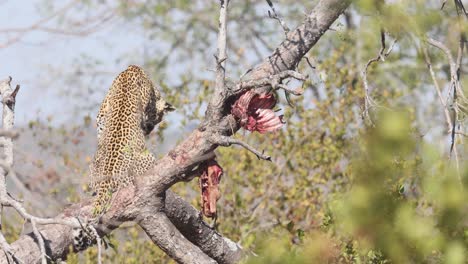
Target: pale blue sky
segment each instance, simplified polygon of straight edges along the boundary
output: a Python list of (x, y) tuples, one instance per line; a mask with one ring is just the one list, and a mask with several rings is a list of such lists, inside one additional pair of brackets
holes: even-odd
[[(88, 55), (104, 62), (99, 67), (100, 71), (109, 72), (108, 76), (102, 73), (102, 83), (109, 86), (114, 76), (110, 73), (117, 73), (123, 70), (128, 64), (133, 63), (141, 64), (143, 62), (144, 32), (131, 27), (129, 23), (113, 19), (95, 33), (84, 37), (76, 36), (67, 36), (47, 33), (39, 31), (31, 31), (24, 35), (21, 40), (9, 46), (0, 49), (1, 64), (0, 69), (0, 80), (9, 76), (13, 76), (13, 84), (21, 84), (21, 90), (18, 96), (16, 118), (18, 125), (24, 124), (37, 117), (38, 110), (41, 117), (54, 116), (55, 122), (61, 123), (70, 119), (73, 114), (73, 97), (62, 97), (57, 98), (58, 92), (63, 90), (63, 82), (58, 81), (60, 77), (69, 73), (68, 68), (78, 59), (84, 55)], [(11, 0), (9, 1), (0, 1), (0, 31), (6, 29), (28, 27), (37, 22), (41, 17), (36, 6), (45, 1), (41, 0), (21, 1)], [(0, 33), (0, 48), (10, 38), (16, 35)], [(66, 88), (77, 89), (89, 89), (79, 84)], [(66, 4), (66, 1), (54, 1), (58, 8)], [(117, 57), (122, 57), (122, 54), (128, 54), (127, 59), (116, 62)], [(89, 110), (92, 116), (98, 110)], [(83, 116), (87, 113), (79, 113)]]

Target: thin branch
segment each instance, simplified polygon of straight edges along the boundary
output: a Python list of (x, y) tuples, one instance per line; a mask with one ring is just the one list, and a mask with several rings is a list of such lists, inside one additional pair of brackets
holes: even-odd
[(467, 17), (468, 19), (468, 12), (464, 6), (463, 2), (461, 1), (463, 0), (454, 0), (456, 9), (457, 11), (458, 16), (460, 16), (462, 12), (466, 19)]
[(265, 155), (263, 151), (261, 152), (244, 142), (240, 140), (225, 136), (219, 135), (213, 135), (210, 140), (213, 143), (218, 145), (228, 147), (226, 146), (237, 145), (244, 147), (247, 150), (251, 152), (256, 155), (258, 159), (267, 160), (267, 161), (271, 161), (271, 157), (267, 155)]
[[(239, 94), (244, 91), (248, 89), (260, 88), (261, 87), (270, 86), (274, 89), (284, 89), (284, 86), (280, 86), (283, 80), (289, 78), (293, 78), (300, 81), (304, 81), (308, 79), (308, 75), (304, 75), (300, 73), (293, 70), (286, 70), (277, 74), (271, 75), (268, 77), (258, 79), (254, 79), (238, 83), (234, 89), (232, 90), (232, 94)], [(293, 92), (297, 94), (301, 94), (299, 92), (295, 91)], [(289, 92), (292, 90), (287, 88)]]
[(380, 61), (384, 62), (387, 57), (389, 56), (395, 45), (398, 39), (394, 39), (387, 51), (385, 51), (386, 47), (386, 41), (385, 32), (382, 28), (380, 32), (380, 37), (381, 47), (377, 56), (369, 60), (366, 64), (364, 68), (361, 73), (361, 76), (363, 80), (364, 90), (365, 94), (364, 101), (364, 105), (363, 118), (368, 120), (373, 125), (369, 112), (371, 107), (376, 106), (376, 103), (372, 99), (370, 95), (370, 90), (367, 78), (367, 74), (369, 66), (373, 63)]
[[(61, 8), (53, 13), (49, 16), (45, 18), (41, 19), (27, 28), (21, 30), (21, 32), (14, 37), (7, 40), (7, 42), (0, 44), (0, 48), (4, 48), (20, 40), (28, 31), (33, 30), (38, 27), (48, 22), (54, 18), (65, 12), (80, 1), (76, 0), (72, 0), (65, 5)], [(9, 31), (4, 29), (3, 32), (7, 32)]]
[(273, 15), (269, 10), (268, 13), (269, 17), (278, 21), (281, 26), (282, 27), (286, 37), (290, 30), (284, 21), (276, 11), (273, 4), (271, 0), (266, 0), (271, 9), (273, 13)]
[(2, 233), (0, 231), (0, 246), (4, 252), (8, 262), (9, 264), (11, 260), (13, 264), (14, 263), (24, 263), (21, 261), (15, 256), (11, 246), (6, 240)]
[(432, 65), (431, 60), (426, 47), (422, 47), (423, 53), (424, 53), (425, 61), (430, 73), (430, 75), (434, 84), (439, 100), (443, 108), (445, 119), (447, 123), (448, 129), (449, 131), (452, 127), (452, 122), (449, 111), (445, 102), (443, 98), (441, 89), (439, 84), (436, 78)]
[(47, 264), (47, 259), (45, 247), (44, 240), (42, 236), (37, 227), (37, 225), (34, 219), (30, 219), (32, 220), (30, 221), (32, 226), (33, 232), (38, 242), (40, 248), (41, 254), (41, 263), (43, 264)]
[(461, 53), (463, 53), (463, 48), (464, 44), (460, 40), (460, 46), (458, 50), (458, 56), (456, 62), (453, 57), (449, 48), (443, 43), (429, 37), (426, 40), (429, 44), (441, 50), (445, 55), (449, 63), (450, 71), (450, 87), (453, 91), (452, 104), (454, 117), (452, 118), (451, 135), (451, 140), (449, 156), (450, 158), (454, 152), (455, 157), (458, 177), (461, 183), (461, 177), (459, 171), (459, 161), (458, 154), (456, 150), (456, 129), (458, 117), (458, 110), (460, 106), (458, 100), (459, 96), (465, 102), (467, 102), (460, 85), (459, 78), (459, 71), (461, 63)]
[(443, 10), (444, 6), (445, 7), (447, 0), (443, 0), (442, 4), (441, 5), (440, 10)]

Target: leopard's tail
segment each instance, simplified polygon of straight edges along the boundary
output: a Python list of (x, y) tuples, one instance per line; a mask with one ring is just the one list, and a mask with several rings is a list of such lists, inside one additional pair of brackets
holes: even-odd
[(96, 189), (95, 197), (93, 203), (93, 213), (92, 211), (93, 218), (96, 218), (102, 215), (109, 209), (111, 202), (112, 196), (112, 192), (113, 191), (108, 188), (100, 187)]

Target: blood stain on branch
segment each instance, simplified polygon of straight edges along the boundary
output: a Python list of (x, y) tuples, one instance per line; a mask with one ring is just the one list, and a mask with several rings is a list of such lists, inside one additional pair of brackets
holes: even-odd
[(282, 114), (278, 117), (272, 109), (276, 104), (276, 97), (271, 93), (258, 94), (251, 90), (248, 90), (240, 96), (240, 97), (235, 103), (231, 112), (239, 121), (241, 126), (245, 129), (251, 131), (257, 131), (260, 133), (272, 132), (281, 128), (284, 123)]

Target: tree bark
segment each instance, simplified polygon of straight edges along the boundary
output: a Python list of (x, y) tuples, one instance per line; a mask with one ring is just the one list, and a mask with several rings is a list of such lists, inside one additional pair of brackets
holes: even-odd
[[(229, 92), (227, 88), (212, 96), (203, 124), (200, 128), (192, 132), (190, 136), (157, 162), (156, 166), (144, 176), (137, 179), (134, 185), (121, 190), (114, 195), (112, 206), (100, 220), (96, 228), (100, 235), (108, 234), (125, 221), (134, 221), (140, 224), (152, 241), (181, 263), (193, 263), (193, 255), (209, 262), (215, 260), (220, 263), (237, 263), (242, 256), (241, 247), (210, 228), (203, 221), (196, 209), (183, 200), (167, 190), (177, 182), (191, 180), (194, 176), (194, 168), (202, 161), (209, 158), (211, 152), (219, 146), (213, 138), (217, 135), (228, 136), (236, 132), (239, 126), (230, 112)], [(269, 57), (251, 71), (249, 79), (266, 78), (286, 70), (294, 70), (302, 58), (317, 42), (339, 16), (350, 4), (350, 0), (321, 0), (299, 27), (288, 33), (287, 37)], [(40, 231), (46, 243), (47, 255), (54, 260), (66, 257), (72, 242), (72, 228), (61, 225), (48, 225), (42, 227)], [(25, 234), (11, 245), (16, 257), (26, 263), (34, 263), (40, 260), (41, 254), (33, 234)], [(91, 217), (91, 206), (88, 200), (67, 208), (58, 218), (83, 217)], [(0, 256), (1, 263), (7, 263), (6, 256)]]

